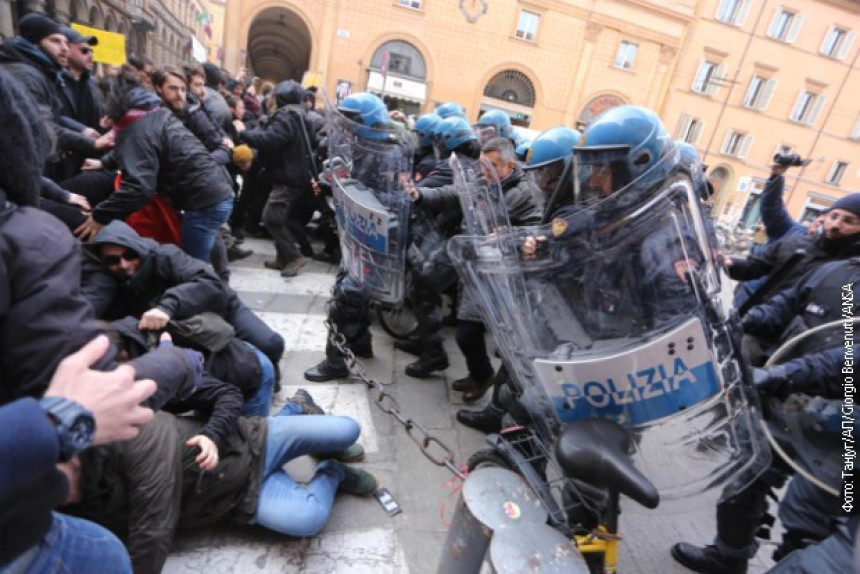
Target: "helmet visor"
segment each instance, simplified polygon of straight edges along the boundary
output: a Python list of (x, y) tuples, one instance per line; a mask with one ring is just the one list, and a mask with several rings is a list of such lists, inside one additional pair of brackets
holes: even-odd
[(534, 167), (528, 167), (526, 170), (533, 183), (539, 188), (548, 196), (553, 194), (558, 186), (565, 167), (565, 161), (563, 157), (556, 160), (544, 163)]
[(632, 180), (628, 162), (629, 154), (629, 146), (607, 146), (605, 147), (581, 148), (574, 148), (574, 191), (576, 203), (589, 205), (608, 197), (630, 184)]
[(483, 144), (493, 138), (499, 136), (499, 131), (497, 126), (489, 124), (473, 124), (472, 128), (478, 138), (479, 142)]

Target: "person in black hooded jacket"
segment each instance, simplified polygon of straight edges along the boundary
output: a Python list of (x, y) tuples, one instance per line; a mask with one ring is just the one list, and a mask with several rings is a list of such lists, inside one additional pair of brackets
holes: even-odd
[(294, 277), (307, 260), (295, 246), (298, 241), (309, 256), (310, 243), (297, 216), (298, 204), (313, 201), (312, 180), (318, 171), (314, 166), (315, 161), (312, 150), (316, 149), (316, 137), (307, 119), (307, 112), (302, 103), (304, 89), (296, 81), (288, 80), (278, 84), (274, 92), (278, 109), (263, 128), (239, 131), (238, 136), (241, 141), (258, 150), (259, 154), (257, 159), (265, 170), (267, 178), (272, 182), (273, 188), (263, 213), (263, 222), (275, 241), (276, 259), (264, 263), (267, 268), (280, 270), (283, 277)]
[(161, 245), (151, 239), (143, 238), (122, 221), (113, 221), (103, 229), (87, 247), (83, 259), (82, 293), (91, 303), (97, 316), (109, 320), (121, 318), (130, 315), (141, 318), (140, 329), (162, 330), (170, 319), (184, 319), (205, 311), (214, 312), (222, 317), (235, 328), (237, 337), (249, 343), (264, 353), (277, 366), (285, 348), (283, 338), (271, 329), (240, 301), (236, 293), (221, 282), (208, 265), (191, 257), (173, 245)]
[[(95, 151), (109, 148), (113, 144), (110, 136), (96, 140), (64, 125), (63, 106), (59, 91), (64, 87), (63, 68), (68, 52), (67, 41), (59, 24), (40, 14), (28, 14), (19, 21), (20, 35), (0, 45), (0, 66), (16, 78), (25, 88), (38, 107), (39, 114), (52, 129), (57, 137), (58, 148), (62, 151), (72, 151), (82, 154), (91, 154)], [(49, 158), (47, 175), (56, 177), (59, 155)]]
[(113, 84), (106, 105), (107, 114), (113, 121), (117, 134), (115, 155), (122, 174), (120, 187), (109, 198), (97, 205), (86, 222), (75, 231), (82, 240), (92, 239), (109, 221), (124, 218), (147, 205), (153, 193), (158, 193), (170, 200), (175, 208), (184, 212), (180, 231), (182, 248), (188, 254), (203, 261), (208, 261), (219, 227), (226, 222), (232, 209), (233, 195), (232, 183), (226, 170), (218, 164), (200, 140), (186, 128), (171, 110), (161, 107), (161, 100), (128, 78), (121, 78)]

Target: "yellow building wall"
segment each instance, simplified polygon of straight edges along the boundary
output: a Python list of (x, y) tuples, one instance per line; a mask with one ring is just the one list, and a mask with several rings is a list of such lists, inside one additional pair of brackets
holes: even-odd
[[(456, 0), (423, 0), (421, 10), (401, 7), (398, 0), (230, 0), (226, 3), (224, 38), (225, 68), (237, 70), (240, 52), (248, 43), (248, 32), (256, 16), (268, 8), (281, 7), (295, 14), (308, 28), (311, 43), (310, 70), (321, 72), (324, 87), (332, 94), (339, 79), (351, 81), (353, 91), (366, 90), (369, 64), (378, 47), (391, 39), (412, 43), (423, 55), (427, 70), (427, 98), (421, 112), (431, 111), (438, 103), (454, 100), (464, 105), (471, 120), (477, 117), (487, 82), (498, 72), (510, 68), (524, 73), (534, 84), (536, 99), (530, 127), (540, 130), (559, 124), (575, 125), (584, 106), (596, 96), (613, 95), (626, 102), (647, 106), (658, 112), (671, 134), (676, 133), (681, 115), (692, 115), (705, 123), (696, 145), (712, 170), (723, 166), (730, 175), (717, 199), (715, 214), (736, 219), (751, 196), (737, 189), (742, 182), (766, 180), (772, 155), (780, 145), (791, 145), (795, 151), (814, 160), (806, 169), (789, 171), (786, 196), (790, 212), (798, 217), (811, 199), (826, 204), (860, 187), (860, 142), (847, 138), (860, 113), (860, 79), (855, 69), (860, 39), (856, 39), (842, 61), (818, 53), (828, 28), (834, 24), (860, 33), (860, 5), (849, 0), (753, 0), (743, 26), (734, 26), (715, 19), (721, 0), (504, 0), (488, 0), (486, 13), (474, 24), (465, 19)], [(801, 88), (819, 91), (827, 100), (815, 125), (802, 125), (789, 119)], [(725, 65), (725, 78), (715, 95), (695, 94), (691, 86), (703, 57), (719, 61)], [(747, 109), (742, 104), (752, 75), (758, 71), (778, 81), (772, 99), (763, 111)], [(804, 21), (793, 44), (766, 37), (775, 12), (780, 7), (803, 15)], [(746, 158), (723, 155), (720, 150), (729, 129), (754, 135)], [(541, 14), (536, 40), (526, 41), (514, 37), (521, 9)], [(637, 59), (631, 71), (613, 65), (621, 40), (638, 43)], [(850, 164), (839, 186), (824, 182), (836, 158)]]

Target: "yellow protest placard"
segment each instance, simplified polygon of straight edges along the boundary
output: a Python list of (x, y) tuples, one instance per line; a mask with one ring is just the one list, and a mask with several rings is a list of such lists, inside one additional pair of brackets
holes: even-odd
[(309, 70), (304, 72), (303, 77), (301, 84), (306, 89), (312, 87), (319, 87), (322, 82), (322, 72), (316, 71), (311, 71)]
[(123, 65), (126, 61), (126, 57), (125, 36), (124, 35), (82, 25), (73, 22), (70, 26), (86, 36), (95, 36), (98, 40), (98, 44), (93, 47), (93, 57), (94, 61), (112, 65)]

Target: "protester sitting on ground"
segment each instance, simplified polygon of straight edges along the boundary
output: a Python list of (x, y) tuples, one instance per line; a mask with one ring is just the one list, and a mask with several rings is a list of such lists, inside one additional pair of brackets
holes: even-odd
[(209, 266), (191, 257), (172, 245), (161, 245), (152, 240), (141, 237), (122, 221), (114, 221), (104, 228), (92, 242), (86, 245), (83, 257), (84, 265), (81, 293), (90, 301), (98, 317), (111, 320), (131, 315), (140, 318), (139, 328), (143, 330), (163, 330), (170, 320), (185, 319), (206, 311), (214, 312), (235, 328), (236, 337), (253, 345), (268, 357), (276, 369), (284, 350), (284, 340), (242, 303), (235, 292), (219, 280)]
[[(236, 337), (234, 328), (215, 313), (201, 313), (186, 320), (169, 322), (161, 338), (172, 335), (177, 347), (192, 355), (196, 352), (202, 353), (201, 374), (235, 386), (242, 394), (243, 405), (239, 414), (246, 416), (268, 416), (274, 389), (274, 367), (266, 355), (249, 343), (240, 340)], [(146, 356), (155, 345), (155, 331), (142, 331), (138, 329), (139, 322), (138, 318), (130, 316), (110, 322), (109, 329), (124, 360), (135, 360), (139, 357)], [(166, 342), (157, 347), (164, 350)]]
[[(376, 490), (376, 479), (365, 471), (341, 462), (357, 462), (363, 458), (363, 449), (355, 443), (360, 431), (357, 421), (345, 416), (326, 416), (306, 391), (300, 389), (275, 417), (238, 417), (237, 430), (227, 437), (216, 465), (211, 471), (201, 469), (196, 459), (201, 454), (185, 442), (200, 433), (201, 422), (160, 412), (134, 441), (88, 450), (81, 458), (80, 502), (70, 509), (73, 514), (90, 518), (124, 535), (136, 574), (158, 573), (163, 566), (176, 528), (198, 528), (221, 522), (258, 525), (291, 536), (314, 536), (322, 530), (330, 515), (336, 491), (367, 497)], [(309, 454), (323, 459), (311, 480), (301, 486), (282, 467), (292, 459)]]

